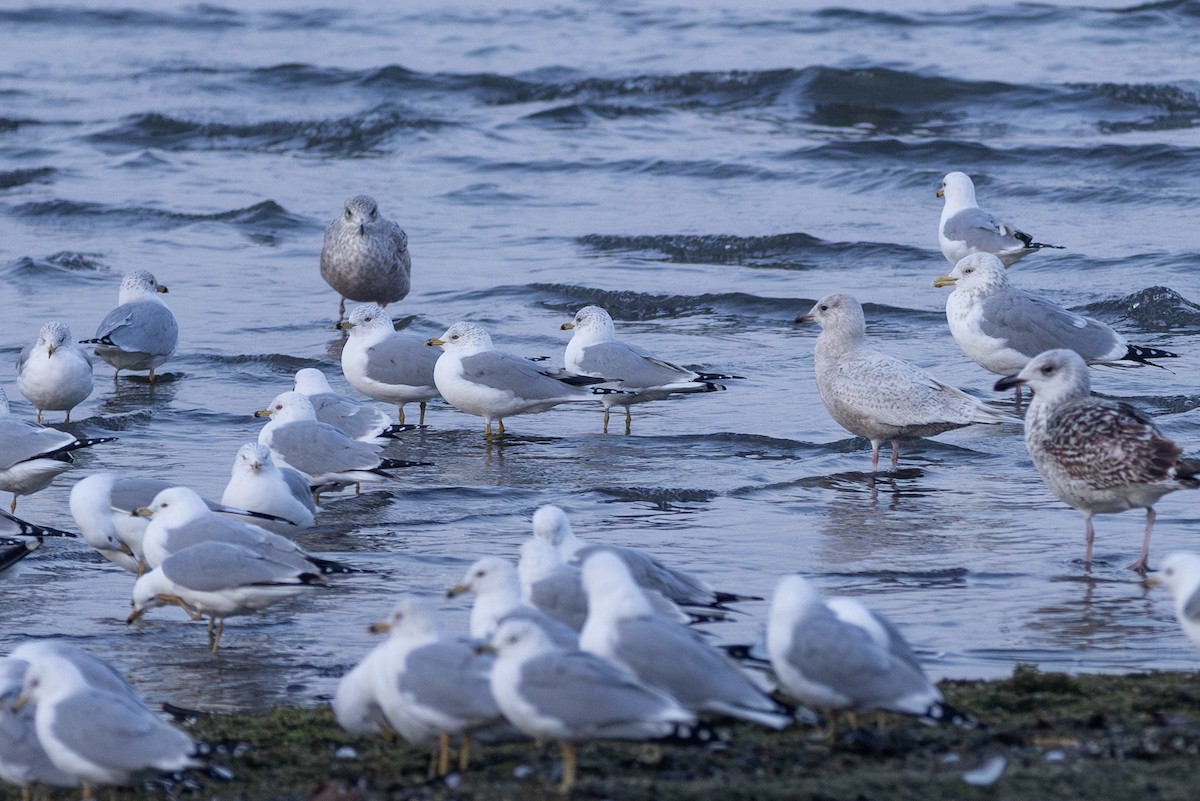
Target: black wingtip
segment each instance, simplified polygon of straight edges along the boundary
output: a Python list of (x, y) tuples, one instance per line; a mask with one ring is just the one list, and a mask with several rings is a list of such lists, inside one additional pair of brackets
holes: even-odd
[(396, 459), (383, 459), (376, 470), (382, 470), (404, 468), (423, 466), (432, 466), (433, 463), (421, 461), (415, 461)]
[(1162, 365), (1155, 364), (1151, 359), (1172, 358), (1179, 358), (1179, 354), (1159, 349), (1134, 345), (1130, 345), (1127, 350), (1126, 354), (1122, 357), (1122, 361), (1132, 361), (1140, 364), (1158, 367), (1165, 369)]

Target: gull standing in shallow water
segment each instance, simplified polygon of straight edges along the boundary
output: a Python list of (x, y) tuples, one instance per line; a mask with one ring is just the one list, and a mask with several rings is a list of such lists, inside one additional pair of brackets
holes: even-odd
[(713, 382), (738, 378), (738, 376), (713, 373), (698, 373), (663, 360), (638, 347), (617, 339), (612, 319), (606, 310), (597, 306), (586, 306), (577, 312), (572, 322), (564, 323), (561, 330), (573, 330), (573, 334), (565, 349), (564, 364), (567, 370), (582, 375), (611, 379), (631, 394), (612, 394), (603, 397), (604, 411), (603, 429), (607, 433), (611, 406), (624, 406), (626, 410), (626, 434), (631, 433), (631, 404), (664, 399), (674, 393), (690, 393), (720, 391), (727, 387)]
[(42, 423), (42, 411), (66, 411), (65, 422), (69, 423), (72, 409), (90, 396), (94, 388), (92, 362), (86, 352), (75, 344), (68, 325), (58, 322), (48, 322), (41, 327), (36, 343), (23, 349), (17, 361), (17, 388), (37, 410), (37, 422)]
[(248, 522), (278, 534), (286, 535), (312, 526), (315, 521), (316, 507), (307, 478), (293, 468), (276, 466), (267, 446), (256, 442), (243, 444), (235, 457), (230, 479), (225, 488), (220, 502), (224, 505), (278, 518), (273, 520), (258, 516), (243, 518)]
[(945, 199), (938, 230), (939, 242), (943, 253), (951, 265), (955, 265), (964, 257), (974, 253), (990, 253), (997, 256), (1007, 268), (1025, 256), (1044, 248), (1064, 249), (1062, 246), (1034, 242), (1031, 236), (980, 208), (976, 201), (974, 184), (968, 176), (961, 172), (951, 172), (945, 176), (936, 195)]
[(1200, 464), (1181, 459), (1182, 449), (1160, 432), (1151, 419), (1126, 403), (1091, 396), (1088, 369), (1082, 358), (1072, 350), (1056, 349), (1036, 356), (1017, 374), (1000, 380), (994, 387), (998, 392), (1026, 384), (1034, 393), (1025, 418), (1025, 440), (1031, 459), (1055, 496), (1084, 514), (1086, 539), (1085, 568), (1090, 568), (1094, 537), (1093, 516), (1098, 513), (1113, 513), (1139, 507), (1146, 510), (1144, 538), (1139, 558), (1128, 567), (1143, 572), (1147, 569), (1149, 544), (1155, 517), (1153, 506), (1167, 492), (1200, 487)]
[(406, 297), (410, 289), (411, 261), (407, 246), (407, 235), (396, 223), (380, 216), (376, 201), (368, 195), (358, 195), (346, 201), (342, 214), (330, 221), (326, 227), (320, 261), (320, 275), (339, 295), (339, 321), (344, 317), (346, 299), (361, 302), (373, 302), (385, 306)]
[(168, 360), (175, 351), (178, 341), (178, 326), (175, 316), (158, 295), (169, 290), (158, 282), (148, 270), (137, 270), (124, 275), (119, 292), (118, 307), (107, 314), (98, 327), (95, 338), (81, 341), (85, 344), (95, 344), (95, 354), (115, 368), (114, 381), (119, 375), (120, 370), (148, 370), (149, 380), (153, 383), (155, 376), (154, 369)]
[(899, 456), (899, 442), (903, 439), (931, 436), (975, 423), (1020, 422), (1008, 414), (992, 409), (972, 396), (935, 378), (921, 368), (872, 349), (866, 345), (865, 321), (861, 304), (848, 294), (831, 294), (820, 299), (808, 313), (797, 318), (797, 322), (816, 321), (822, 328), (814, 349), (816, 380), (822, 401), (835, 421), (853, 434), (868, 438), (872, 444), (872, 471), (878, 470), (880, 444), (889, 440), (892, 445), (891, 469), (896, 470)]
[(1197, 649), (1200, 649), (1200, 555), (1184, 552), (1175, 552), (1164, 558), (1158, 571), (1147, 576), (1147, 583), (1152, 586), (1161, 585), (1166, 586), (1173, 596), (1176, 618), (1183, 631)]
[[(387, 439), (395, 439), (402, 432), (411, 430), (413, 426), (397, 425), (392, 423), (388, 414), (381, 410), (364, 404), (357, 400), (334, 392), (324, 374), (315, 368), (302, 368), (295, 374), (293, 390), (306, 396), (314, 408), (317, 420), (335, 426), (354, 439), (382, 445)], [(418, 342), (424, 354), (428, 352), (422, 342)]]
[(339, 323), (338, 328), (349, 331), (349, 338), (342, 351), (341, 364), (344, 375), (352, 387), (371, 398), (398, 406), (398, 423), (405, 423), (404, 405), (411, 402), (419, 403), (420, 415), (418, 423), (423, 426), (427, 401), (437, 397), (439, 392), (435, 382), (434, 371), (439, 354), (430, 350), (420, 338), (396, 331), (389, 315), (378, 304), (355, 306), (348, 320)]

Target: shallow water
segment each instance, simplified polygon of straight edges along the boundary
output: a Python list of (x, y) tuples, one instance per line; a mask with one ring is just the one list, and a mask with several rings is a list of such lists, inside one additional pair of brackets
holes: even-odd
[[(781, 572), (806, 571), (828, 592), (857, 594), (898, 621), (938, 677), (1002, 676), (1018, 661), (1067, 670), (1193, 669), (1197, 657), (1178, 630), (1165, 591), (1147, 591), (1124, 566), (1135, 557), (1143, 525), (1137, 512), (1098, 519), (1097, 565), (1083, 573), (1083, 521), (1049, 494), (1032, 468), (1016, 425), (961, 430), (907, 446), (897, 475), (869, 478), (869, 446), (838, 428), (821, 407), (812, 377), (813, 329), (791, 322), (826, 292), (851, 291), (866, 303), (869, 332), (883, 348), (1001, 405), (991, 377), (963, 356), (948, 334), (933, 278), (949, 268), (936, 246), (937, 182), (952, 168), (975, 176), (982, 204), (1067, 250), (1031, 255), (1013, 270), (1014, 281), (1118, 327), (1135, 342), (1185, 354), (1167, 369), (1094, 370), (1095, 389), (1143, 407), (1192, 453), (1200, 452), (1196, 216), (1200, 146), (1195, 3), (983, 5), (945, 13), (934, 3), (827, 6), (815, 3), (572, 3), (407, 3), (385, 11), (258, 0), (235, 7), (162, 2), (149, 11), (98, 2), (0, 9), (11, 42), (0, 64), (0, 358), (12, 361), (46, 319), (64, 320), (83, 339), (115, 302), (121, 272), (147, 266), (169, 287), (182, 344), (156, 387), (97, 368), (97, 392), (76, 412), (73, 432), (120, 437), (18, 507), (26, 519), (70, 529), (69, 486), (90, 471), (111, 470), (172, 478), (218, 498), (238, 447), (260, 428), (252, 416), (304, 366), (320, 367), (341, 388), (335, 297), (316, 272), (323, 228), (348, 196), (368, 192), (409, 234), (415, 289), (390, 311), (424, 337), (462, 318), (483, 322), (501, 348), (560, 361), (566, 336), (558, 327), (588, 302), (606, 306), (623, 336), (680, 363), (747, 376), (724, 392), (635, 407), (633, 436), (600, 433), (599, 405), (508, 420), (511, 438), (488, 445), (480, 421), (437, 403), (424, 430), (391, 447), (388, 455), (433, 462), (359, 495), (330, 496), (317, 529), (297, 537), (304, 546), (378, 571), (259, 617), (231, 619), (218, 657), (208, 655), (202, 627), (167, 609), (126, 628), (131, 578), (74, 543), (51, 542), (0, 580), (6, 611), (0, 651), (27, 636), (61, 636), (119, 662), (146, 692), (215, 708), (318, 702), (371, 644), (364, 627), (390, 609), (392, 592), (441, 593), (481, 554), (515, 557), (537, 505), (560, 503), (582, 537), (642, 546), (730, 591), (767, 596)], [(1196, 497), (1182, 492), (1161, 501), (1151, 557), (1197, 545)], [(724, 641), (754, 637), (767, 605), (747, 603), (736, 621), (711, 628)], [(8, 374), (0, 374), (17, 414), (33, 417)], [(465, 625), (464, 607), (450, 603), (452, 626)]]

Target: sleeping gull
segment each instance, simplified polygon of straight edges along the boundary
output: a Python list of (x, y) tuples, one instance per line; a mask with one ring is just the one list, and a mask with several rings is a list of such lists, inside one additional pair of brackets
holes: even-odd
[(784, 691), (807, 704), (827, 710), (883, 710), (915, 716), (932, 722), (965, 720), (964, 716), (946, 704), (940, 691), (930, 682), (897, 631), (885, 618), (872, 613), (847, 621), (825, 602), (811, 582), (799, 575), (787, 575), (778, 582), (770, 607), (767, 630), (767, 642), (770, 661)]
[(0, 779), (22, 788), (22, 801), (31, 801), (33, 784), (44, 784), (60, 787), (73, 787), (79, 784), (75, 778), (54, 766), (37, 737), (35, 724), (36, 704), (29, 703), (14, 711), (13, 706), (21, 692), (28, 662), (10, 657), (0, 658)]
[(1157, 571), (1147, 576), (1147, 583), (1152, 586), (1163, 585), (1172, 593), (1176, 618), (1183, 631), (1196, 648), (1200, 649), (1200, 555), (1186, 552), (1176, 552), (1165, 557)]
[[(647, 686), (606, 660), (584, 651), (566, 651), (556, 648), (542, 629), (530, 621), (512, 620), (500, 624), (489, 643), (498, 656), (491, 672), (491, 690), (502, 713), (519, 729), (532, 737), (559, 740), (563, 762), (561, 790), (567, 793), (576, 781), (577, 758), (574, 741), (596, 739), (648, 740), (690, 736), (686, 729), (695, 722), (695, 715), (665, 693)], [(705, 732), (690, 735), (702, 740)]]
[(1036, 356), (1017, 374), (996, 382), (997, 392), (1026, 384), (1034, 393), (1025, 418), (1025, 442), (1035, 466), (1055, 496), (1084, 514), (1086, 539), (1085, 568), (1090, 568), (1094, 536), (1092, 517), (1098, 513), (1115, 513), (1138, 507), (1146, 510), (1144, 538), (1139, 558), (1129, 568), (1145, 572), (1155, 513), (1152, 506), (1164, 495), (1175, 490), (1200, 488), (1200, 464), (1181, 459), (1182, 449), (1163, 435), (1148, 417), (1126, 403), (1091, 396), (1088, 369), (1082, 358), (1072, 350), (1056, 349)]
[[(302, 368), (295, 374), (293, 390), (306, 396), (314, 408), (317, 420), (337, 427), (353, 439), (380, 444), (383, 440), (396, 438), (402, 432), (411, 430), (412, 426), (396, 425), (385, 412), (333, 391), (323, 373), (315, 368)], [(421, 342), (422, 352), (427, 354)]]
[(338, 328), (349, 331), (349, 337), (343, 348), (341, 359), (343, 374), (350, 385), (370, 398), (398, 406), (398, 423), (405, 424), (405, 403), (418, 402), (420, 411), (419, 424), (423, 426), (427, 401), (438, 397), (439, 393), (435, 383), (434, 370), (439, 354), (426, 348), (424, 340), (395, 330), (390, 316), (377, 304), (355, 306), (348, 320), (339, 323)]
[(36, 343), (22, 350), (17, 363), (17, 388), (37, 410), (37, 422), (42, 423), (42, 411), (66, 411), (65, 422), (69, 423), (72, 409), (90, 396), (94, 387), (91, 358), (73, 340), (69, 326), (59, 322), (48, 322), (41, 327)]
[(939, 241), (943, 253), (952, 266), (971, 253), (990, 253), (997, 256), (1007, 268), (1020, 259), (1043, 248), (1063, 249), (1063, 246), (1032, 242), (1032, 237), (977, 206), (973, 181), (963, 172), (951, 172), (945, 176), (936, 195), (945, 199), (938, 230)]
[(444, 348), (435, 368), (435, 379), (439, 392), (447, 402), (466, 413), (483, 417), (486, 423), (485, 436), (491, 439), (493, 422), (498, 422), (498, 436), (505, 434), (504, 418), (519, 414), (542, 412), (565, 402), (596, 401), (598, 396), (622, 392), (608, 388), (580, 386), (601, 383), (606, 379), (545, 370), (536, 363), (522, 357), (494, 349), (490, 335), (478, 325), (467, 322), (457, 322), (440, 337), (429, 339), (426, 344)]
[(298, 567), (295, 560), (277, 557), (273, 554), (228, 542), (209, 541), (196, 544), (169, 555), (155, 567), (137, 578), (133, 590), (133, 610), (125, 622), (132, 623), (153, 607), (166, 604), (178, 605), (195, 620), (209, 614), (208, 632), (211, 652), (217, 652), (226, 617), (252, 613), (284, 599), (326, 586), (317, 570)]
[(81, 341), (85, 344), (96, 344), (95, 353), (115, 368), (114, 381), (122, 370), (148, 370), (149, 381), (154, 382), (154, 369), (168, 360), (175, 351), (178, 341), (178, 325), (174, 315), (157, 295), (168, 291), (166, 286), (160, 284), (148, 270), (136, 270), (124, 276), (119, 290), (118, 307), (107, 314), (98, 327), (95, 338)]
[(1073, 313), (1044, 298), (1013, 287), (1002, 263), (993, 254), (979, 253), (962, 258), (950, 274), (939, 276), (934, 282), (934, 287), (955, 286), (946, 301), (946, 315), (951, 333), (966, 355), (989, 372), (1007, 376), (1019, 372), (1035, 355), (1058, 347), (1077, 351), (1089, 364), (1153, 364), (1149, 359), (1177, 357), (1175, 353), (1129, 344), (1124, 337), (1102, 322)]
[(877, 470), (881, 443), (892, 441), (891, 469), (895, 471), (898, 461), (900, 440), (934, 435), (976, 423), (1018, 422), (1014, 418), (935, 378), (919, 367), (871, 349), (866, 344), (863, 309), (855, 297), (845, 294), (832, 294), (820, 299), (807, 314), (797, 318), (798, 322), (816, 321), (823, 328), (813, 349), (817, 386), (824, 405), (837, 423), (854, 434), (868, 438), (872, 444), (872, 471)]
[(613, 380), (620, 389), (629, 390), (633, 394), (612, 394), (603, 396), (604, 412), (604, 432), (608, 430), (610, 408), (624, 405), (626, 412), (626, 434), (631, 430), (630, 404), (663, 399), (674, 393), (693, 393), (725, 390), (725, 386), (713, 382), (720, 380), (735, 379), (739, 376), (711, 373), (698, 373), (663, 360), (641, 348), (617, 339), (612, 319), (605, 309), (592, 305), (579, 309), (572, 322), (562, 324), (561, 330), (573, 330), (573, 336), (566, 346), (564, 361), (566, 369), (577, 374)]
[(578, 648), (578, 632), (562, 621), (551, 616), (522, 599), (520, 582), (515, 566), (507, 560), (497, 557), (485, 557), (471, 564), (462, 581), (447, 590), (447, 598), (473, 591), (475, 598), (469, 618), (469, 634), (474, 640), (487, 641), (502, 620), (520, 618), (532, 621), (544, 629), (558, 648), (573, 649)]
[(615, 553), (600, 551), (586, 557), (582, 570), (588, 601), (587, 619), (580, 633), (580, 648), (612, 662), (648, 685), (668, 693), (690, 710), (731, 716), (777, 729), (785, 728), (792, 720), (791, 714), (759, 689), (724, 653), (704, 640), (699, 634), (683, 625), (655, 614), (640, 588), (635, 583), (623, 561)]
[[(286, 535), (314, 524), (316, 509), (308, 479), (293, 468), (276, 466), (267, 446), (253, 442), (243, 444), (235, 457), (229, 481), (224, 490), (221, 501), (223, 505), (247, 510), (260, 514), (246, 521), (278, 534)], [(264, 513), (279, 519), (273, 520), (262, 518)]]
[(47, 487), (55, 477), (73, 465), (72, 451), (102, 443), (114, 441), (116, 437), (106, 437), (79, 439), (72, 434), (52, 428), (43, 427), (11, 416), (7, 394), (0, 388), (0, 489), (14, 494), (9, 510), (15, 512), (18, 496), (35, 492)]
[(326, 227), (320, 261), (320, 275), (339, 295), (339, 321), (344, 316), (346, 299), (361, 302), (374, 302), (384, 306), (402, 299), (408, 294), (410, 287), (411, 261), (405, 232), (394, 222), (380, 216), (376, 202), (371, 196), (359, 195), (346, 200), (342, 214), (330, 221)]

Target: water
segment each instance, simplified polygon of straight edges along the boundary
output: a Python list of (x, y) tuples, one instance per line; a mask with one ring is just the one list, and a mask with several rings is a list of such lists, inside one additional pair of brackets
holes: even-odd
[[(816, 398), (811, 355), (816, 331), (791, 321), (826, 292), (851, 291), (866, 303), (869, 332), (880, 346), (994, 402), (992, 381), (952, 343), (932, 279), (949, 268), (936, 246), (940, 176), (959, 168), (975, 177), (982, 204), (1067, 250), (1032, 255), (1012, 271), (1014, 281), (1116, 326), (1135, 342), (1184, 353), (1169, 369), (1094, 370), (1096, 389), (1143, 407), (1194, 454), (1198, 449), (1196, 220), (1200, 109), (1196, 3), (980, 5), (944, 12), (939, 3), (833, 5), (711, 0), (682, 7), (644, 2), (409, 2), (385, 9), (257, 0), (233, 6), (166, 2), (142, 9), (103, 1), (0, 9), (8, 40), (0, 60), (0, 360), (10, 363), (46, 319), (64, 320), (83, 339), (114, 303), (121, 272), (147, 266), (168, 286), (183, 337), (158, 386), (97, 369), (97, 393), (77, 411), (73, 432), (120, 437), (18, 508), (30, 520), (73, 528), (65, 503), (73, 480), (100, 469), (172, 478), (219, 497), (236, 449), (260, 428), (252, 418), (304, 365), (322, 368), (341, 389), (334, 297), (316, 271), (323, 227), (349, 195), (368, 193), (409, 232), (415, 290), (393, 310), (411, 330), (432, 337), (460, 318), (483, 322), (502, 349), (561, 360), (563, 323), (588, 302), (608, 307), (622, 335), (683, 364), (746, 375), (726, 392), (636, 407), (633, 436), (600, 433), (600, 408), (570, 408), (508, 421), (513, 438), (487, 445), (480, 421), (436, 404), (427, 428), (388, 452), (434, 463), (362, 494), (330, 497), (318, 529), (297, 538), (305, 547), (380, 571), (261, 617), (231, 619), (218, 657), (207, 654), (202, 627), (167, 609), (126, 628), (131, 579), (75, 543), (50, 543), (1, 579), (0, 651), (27, 636), (60, 636), (117, 661), (149, 695), (216, 708), (319, 702), (372, 643), (365, 631), (401, 589), (440, 594), (481, 554), (514, 557), (536, 506), (551, 501), (568, 508), (581, 536), (642, 546), (730, 591), (767, 596), (781, 572), (806, 571), (828, 592), (856, 594), (900, 621), (936, 676), (1003, 676), (1019, 661), (1073, 671), (1194, 669), (1197, 658), (1177, 629), (1165, 591), (1148, 591), (1123, 567), (1137, 555), (1140, 514), (1099, 518), (1096, 566), (1084, 575), (1082, 519), (1044, 490), (1015, 427), (971, 428), (909, 445), (897, 475), (869, 481), (869, 447), (834, 425)], [(1182, 492), (1161, 501), (1151, 558), (1197, 544), (1196, 497)], [(747, 603), (736, 622), (712, 628), (725, 641), (754, 637), (767, 606)], [(20, 415), (32, 417), (9, 373), (0, 376)], [(451, 625), (465, 625), (463, 606), (452, 604)]]

